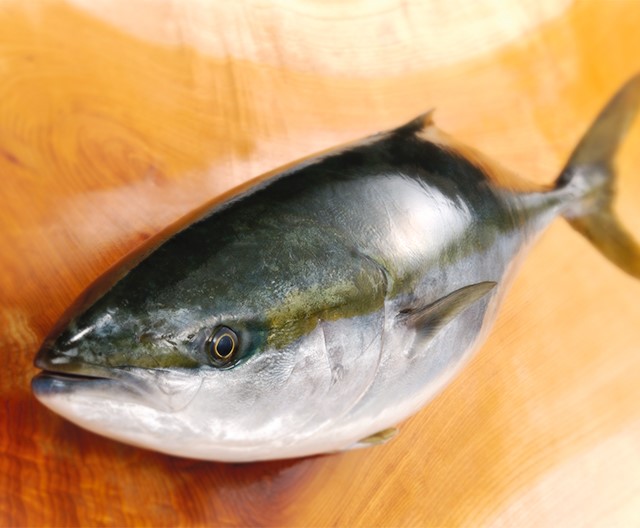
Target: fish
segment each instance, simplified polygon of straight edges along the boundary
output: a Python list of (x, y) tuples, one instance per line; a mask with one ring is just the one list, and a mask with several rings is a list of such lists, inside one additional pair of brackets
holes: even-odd
[(614, 159), (640, 104), (640, 78), (637, 74), (616, 93), (584, 135), (552, 185), (532, 184), (437, 128), (431, 110), (401, 126), (309, 158), (261, 180), (214, 206), (125, 269), (97, 300), (67, 315), (44, 341), (34, 360), (40, 371), (31, 382), (34, 395), (43, 405), (79, 426), (115, 440), (176, 456), (226, 462), (246, 462), (299, 457), (383, 444), (398, 434), (398, 424), (420, 410), (452, 380), (487, 336), (502, 301), (526, 253), (549, 224), (560, 216), (616, 266), (634, 278), (640, 278), (640, 248), (613, 212), (616, 177)]

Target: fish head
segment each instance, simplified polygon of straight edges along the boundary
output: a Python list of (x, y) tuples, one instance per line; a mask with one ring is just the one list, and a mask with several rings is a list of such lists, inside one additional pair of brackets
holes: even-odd
[[(33, 380), (34, 394), (45, 406), (82, 427), (120, 441), (168, 453), (196, 458), (233, 461), (283, 458), (296, 451), (285, 448), (309, 437), (319, 424), (350, 403), (362, 389), (345, 375), (347, 348), (363, 352), (355, 355), (351, 371), (363, 378), (362, 354), (372, 349), (371, 325), (354, 316), (361, 308), (365, 317), (378, 317), (373, 311), (382, 305), (383, 283), (379, 271), (363, 272), (363, 266), (344, 265), (343, 271), (331, 269), (331, 281), (319, 271), (311, 273), (299, 263), (287, 263), (288, 274), (281, 274), (282, 263), (264, 251), (262, 260), (242, 258), (248, 248), (240, 248), (233, 267), (210, 256), (198, 264), (166, 264), (176, 259), (170, 246), (135, 268), (96, 303), (43, 343), (35, 364), (44, 371)], [(369, 296), (368, 305), (362, 309), (363, 298)], [(230, 245), (225, 256), (235, 251)]]

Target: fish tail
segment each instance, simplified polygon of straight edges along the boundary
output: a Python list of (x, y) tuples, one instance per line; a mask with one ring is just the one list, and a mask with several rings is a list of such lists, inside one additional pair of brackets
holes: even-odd
[(613, 208), (616, 185), (616, 171), (613, 164), (616, 153), (634, 119), (640, 104), (640, 73), (629, 80), (612, 98), (583, 137), (573, 152), (566, 166), (556, 181), (556, 189), (569, 193), (572, 198), (563, 214), (571, 226), (584, 236), (607, 258), (627, 273), (640, 279), (640, 245), (627, 231), (616, 216)]

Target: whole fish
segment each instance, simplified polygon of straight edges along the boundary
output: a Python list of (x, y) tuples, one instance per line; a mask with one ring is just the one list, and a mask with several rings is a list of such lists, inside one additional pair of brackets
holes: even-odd
[(37, 355), (36, 366), (44, 370), (33, 381), (34, 394), (47, 407), (91, 431), (132, 444), (180, 456), (225, 461), (247, 461), (295, 457), (382, 443), (394, 434), (396, 424), (419, 410), (453, 377), (487, 333), (520, 259), (546, 225), (561, 215), (619, 268), (640, 278), (640, 250), (617, 221), (612, 210), (615, 183), (612, 159), (640, 103), (640, 75), (620, 89), (579, 143), (554, 185), (545, 188), (527, 183), (437, 129), (429, 112), (398, 128), (313, 158), (251, 187), (168, 239), (122, 278), (94, 304), (48, 338)]

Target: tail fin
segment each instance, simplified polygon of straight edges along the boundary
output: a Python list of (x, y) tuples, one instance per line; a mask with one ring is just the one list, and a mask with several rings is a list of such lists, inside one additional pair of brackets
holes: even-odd
[(615, 172), (613, 161), (618, 147), (624, 138), (640, 106), (640, 73), (632, 78), (619, 90), (602, 111), (574, 150), (567, 164), (556, 182), (556, 189), (565, 189), (576, 196), (577, 202), (565, 212), (565, 217), (572, 227), (588, 239), (606, 257), (630, 275), (640, 279), (640, 246), (619, 222), (613, 210), (613, 200), (615, 196)]

